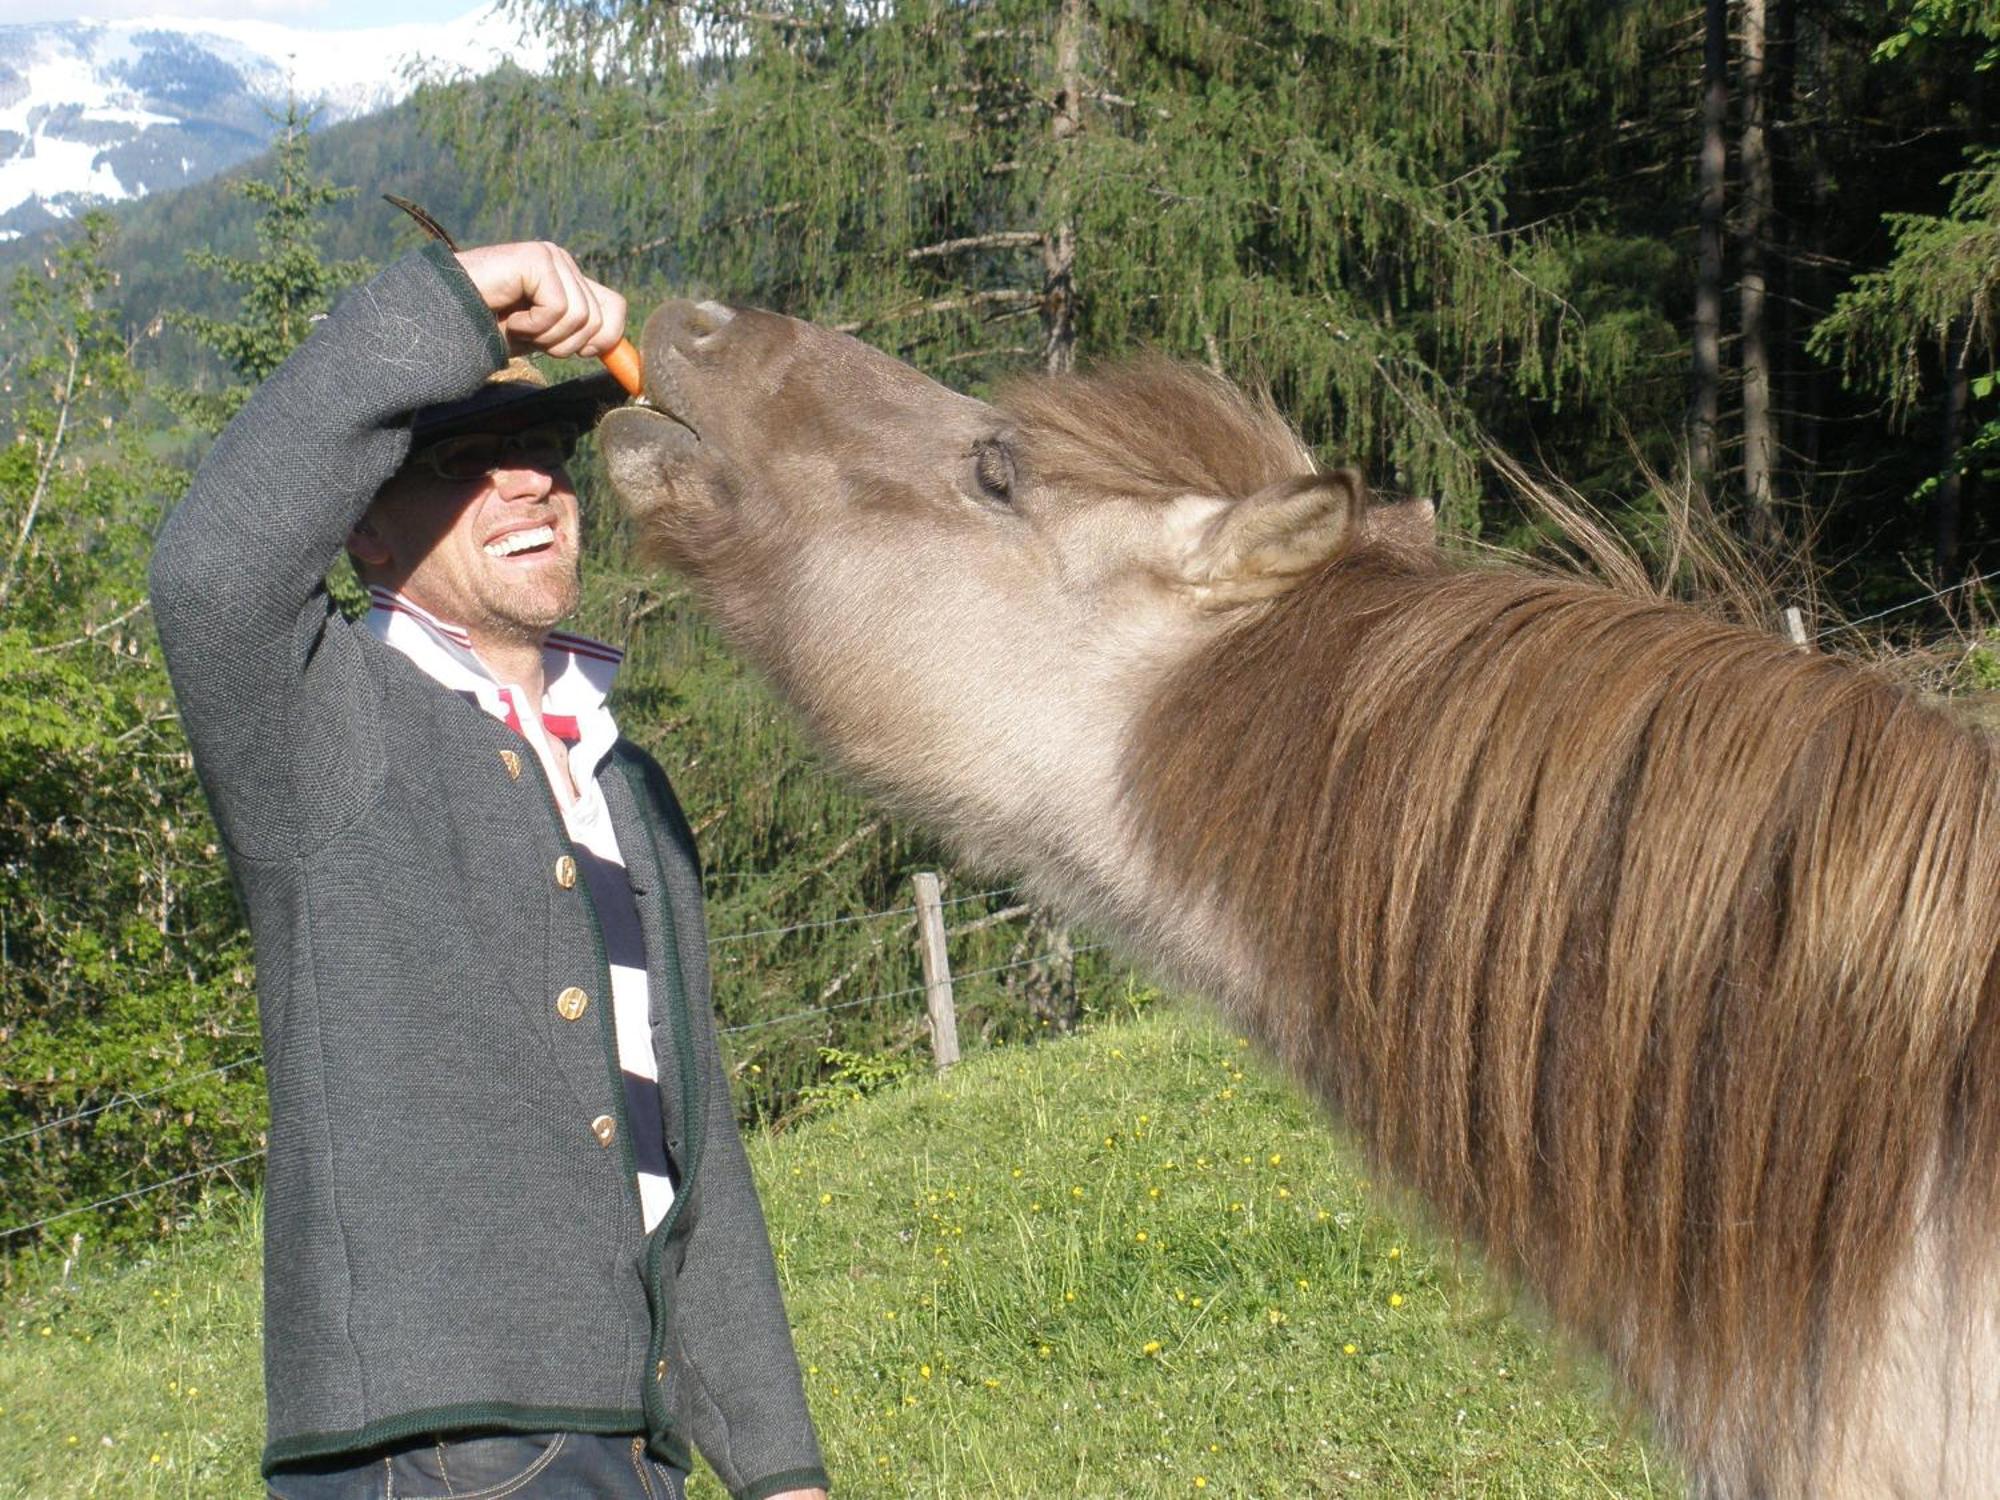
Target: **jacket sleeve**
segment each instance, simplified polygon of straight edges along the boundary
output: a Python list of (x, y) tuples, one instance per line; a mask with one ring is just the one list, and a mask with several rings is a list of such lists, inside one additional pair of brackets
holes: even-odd
[(256, 859), (302, 853), (354, 821), (379, 783), (382, 769), (372, 680), (362, 666), (359, 637), (340, 621), (323, 584), (350, 528), (407, 455), (412, 410), (468, 394), (507, 358), (497, 322), (449, 251), (432, 244), (399, 260), (346, 296), (224, 429), (200, 466), (186, 496), (163, 524), (150, 567), (150, 596), (181, 716), (221, 830), (235, 852)]

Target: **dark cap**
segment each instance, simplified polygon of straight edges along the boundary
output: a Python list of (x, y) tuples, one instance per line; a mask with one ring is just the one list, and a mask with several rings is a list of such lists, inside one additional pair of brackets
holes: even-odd
[(419, 408), (410, 421), (413, 449), (444, 438), (467, 433), (505, 433), (547, 422), (566, 422), (587, 433), (607, 411), (627, 402), (627, 392), (607, 372), (550, 384), (535, 366), (518, 358), (486, 381), (478, 390), (460, 400)]

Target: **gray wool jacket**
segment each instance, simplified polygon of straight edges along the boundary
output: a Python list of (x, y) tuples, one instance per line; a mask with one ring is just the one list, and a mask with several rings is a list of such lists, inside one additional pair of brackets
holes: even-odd
[[(646, 931), (662, 1109), (678, 1183), (671, 1210), (650, 1236), (643, 1231), (612, 1026), (609, 971), (586, 883), (555, 878), (570, 845), (555, 800), (517, 735), (334, 610), (321, 582), (351, 526), (406, 455), (411, 410), (466, 395), (507, 359), (494, 319), (450, 254), (429, 246), (350, 292), (222, 433), (158, 538), (151, 594), (181, 712), (252, 928), (270, 1104), (265, 1237), (266, 1471), (438, 1432), (497, 1430), (644, 1433), (654, 1455), (686, 1468), (695, 1445), (739, 1500), (826, 1483), (760, 1209), (734, 1119), (713, 1025), (698, 866), (689, 827), (658, 764), (622, 739), (598, 772)], [(572, 985), (597, 1002), (565, 1021), (554, 1000)], [(620, 1122), (612, 1146), (601, 1146), (590, 1122), (607, 1113)]]

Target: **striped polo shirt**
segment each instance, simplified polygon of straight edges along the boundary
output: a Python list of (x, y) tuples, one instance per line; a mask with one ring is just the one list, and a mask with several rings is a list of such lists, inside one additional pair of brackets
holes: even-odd
[[(464, 629), (439, 619), (392, 589), (371, 586), (367, 629), (426, 674), (518, 732), (534, 752), (558, 806), (601, 925), (610, 972), (615, 1033), (645, 1229), (650, 1232), (664, 1217), (673, 1195), (657, 1081), (644, 936), (631, 884), (596, 774), (619, 734), (606, 700), (623, 653), (603, 643), (563, 632), (550, 632), (543, 645), (544, 695), (540, 705), (529, 704), (521, 688), (496, 681), (475, 653)], [(578, 797), (565, 806), (556, 756), (563, 755)]]

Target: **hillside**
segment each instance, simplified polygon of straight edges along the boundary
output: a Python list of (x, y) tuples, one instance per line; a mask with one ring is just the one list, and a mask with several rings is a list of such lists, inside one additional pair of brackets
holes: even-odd
[[(1064, 1042), (977, 1054), (948, 1076), (903, 1083), (752, 1146), (818, 1421), (842, 1496), (1239, 1495), (1667, 1497), (1681, 1493), (1668, 1468), (1634, 1437), (1593, 1380), (1502, 1307), (1471, 1261), (1398, 1222), (1309, 1110), (1237, 1041), (1182, 1013), (1116, 1023)], [(0, 1335), (0, 1494), (232, 1497), (251, 1492), (261, 1410), (256, 1340), (258, 1247), (250, 1205), (212, 1201), (207, 1223), (141, 1264), (92, 1259), (11, 1299)]]
[[(111, 210), (119, 230), (108, 264), (117, 273), (116, 303), (141, 365), (173, 383), (215, 373), (212, 362), (183, 335), (158, 325), (161, 313), (175, 309), (226, 317), (235, 313), (237, 292), (213, 273), (189, 267), (186, 253), (199, 247), (237, 255), (254, 254), (257, 210), (235, 187), (246, 178), (271, 176), (272, 153), (265, 151), (204, 181), (115, 205)], [(324, 214), (319, 244), (327, 260), (384, 263), (420, 239), (406, 216), (381, 201), (381, 193), (394, 192), (425, 205), (465, 243), (550, 233), (550, 228), (524, 222), (520, 215), (486, 206), (485, 195), (424, 132), (413, 100), (385, 110), (313, 131), (310, 144), (313, 173), (356, 192), (354, 197)], [(0, 243), (0, 285), (16, 267), (38, 263), (66, 235), (66, 225)]]
[(385, 109), (411, 92), (420, 70), (474, 77), (504, 63), (539, 67), (545, 49), (494, 3), (467, 4), (463, 14), (445, 22), (308, 30), (263, 19), (186, 18), (160, 15), (0, 24), (0, 240), (71, 219), (86, 209), (196, 182), (253, 155), (275, 137), (291, 100), (329, 124)]

